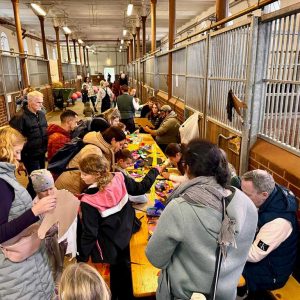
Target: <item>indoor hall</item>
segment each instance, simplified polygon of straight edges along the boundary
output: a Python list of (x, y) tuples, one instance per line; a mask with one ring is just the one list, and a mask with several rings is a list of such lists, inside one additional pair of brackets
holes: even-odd
[[(96, 95), (101, 87), (101, 81), (108, 81), (113, 91), (113, 83), (120, 80), (121, 74), (125, 74), (129, 88), (136, 89), (136, 96), (143, 105), (153, 96), (160, 106), (169, 105), (176, 114), (181, 125), (192, 116), (198, 137), (210, 141), (225, 151), (228, 161), (241, 177), (247, 171), (258, 169), (267, 170), (276, 182), (294, 193), (299, 203), (300, 193), (299, 151), (300, 147), (299, 118), (299, 99), (300, 7), (298, 1), (291, 0), (273, 1), (251, 1), (153, 0), (75, 1), (31, 1), (2, 0), (0, 6), (0, 126), (7, 125), (21, 107), (23, 90), (29, 87), (41, 92), (43, 96), (43, 109), (49, 124), (60, 124), (59, 115), (67, 109), (73, 110), (83, 119), (82, 89), (85, 78), (89, 77)], [(158, 278), (143, 278), (140, 262), (131, 265), (132, 272), (138, 275), (136, 296), (154, 296)], [(267, 293), (275, 299), (298, 299), (299, 285), (296, 276), (291, 277), (283, 288)], [(136, 125), (141, 124), (139, 110), (135, 116)], [(20, 180), (25, 186), (27, 182), (24, 176)]]

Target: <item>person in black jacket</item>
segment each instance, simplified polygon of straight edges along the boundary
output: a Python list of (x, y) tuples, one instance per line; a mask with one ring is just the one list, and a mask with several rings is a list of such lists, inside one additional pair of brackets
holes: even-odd
[[(37, 91), (29, 92), (27, 96), (28, 101), (28, 105), (24, 107), (19, 111), (16, 114), (9, 122), (10, 126), (14, 128), (23, 134), (27, 138), (27, 142), (24, 147), (21, 154), (21, 159), (25, 167), (28, 174), (35, 170), (45, 168), (45, 154), (47, 150), (48, 137), (47, 136), (47, 128), (48, 126), (44, 112), (42, 111), (43, 103), (43, 94)], [(31, 196), (34, 198), (35, 194), (30, 177), (27, 189)]]
[(87, 262), (90, 256), (94, 263), (104, 262), (110, 264), (110, 277), (111, 283), (112, 299), (132, 299), (129, 247), (130, 238), (134, 231), (134, 226), (135, 212), (128, 198), (128, 193), (134, 195), (140, 195), (146, 193), (151, 187), (160, 171), (160, 167), (152, 168), (145, 177), (142, 182), (136, 182), (131, 177), (127, 176), (120, 172), (114, 173), (110, 173), (108, 163), (105, 158), (99, 156), (94, 154), (91, 154), (83, 157), (79, 164), (81, 173), (81, 177), (89, 187), (81, 197), (82, 229), (82, 233), (78, 235), (78, 247), (79, 255), (76, 261)]

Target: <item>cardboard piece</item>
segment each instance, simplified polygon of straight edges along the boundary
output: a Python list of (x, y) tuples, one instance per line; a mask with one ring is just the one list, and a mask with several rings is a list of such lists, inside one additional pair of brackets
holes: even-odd
[(58, 223), (58, 239), (62, 237), (67, 231), (72, 224), (77, 215), (80, 202), (72, 193), (66, 190), (57, 190), (57, 203), (56, 208), (49, 212), (45, 214), (41, 224), (38, 231), (38, 235), (40, 239), (44, 239), (47, 232), (52, 226)]

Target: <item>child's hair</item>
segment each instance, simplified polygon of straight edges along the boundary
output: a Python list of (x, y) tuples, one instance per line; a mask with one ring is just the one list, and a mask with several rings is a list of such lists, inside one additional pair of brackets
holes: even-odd
[(109, 164), (107, 160), (103, 157), (100, 156), (96, 154), (90, 154), (85, 156), (80, 160), (79, 165), (80, 171), (81, 171), (87, 174), (97, 176), (97, 184), (100, 191), (101, 191), (110, 183), (112, 179), (112, 175), (109, 171)]
[(116, 154), (115, 152), (115, 161), (117, 162), (122, 159), (122, 160), (131, 159), (133, 160), (132, 153), (127, 149), (121, 149), (123, 150), (119, 150)]
[(0, 127), (0, 161), (2, 162), (6, 162), (14, 164), (18, 167), (18, 163), (14, 156), (14, 146), (24, 145), (26, 141), (26, 139), (20, 132), (13, 128), (7, 125), (6, 126)]
[(84, 105), (86, 107), (90, 107), (90, 102), (85, 102)]
[(111, 298), (109, 289), (101, 276), (96, 269), (92, 267), (85, 263), (70, 264), (63, 272), (59, 288), (59, 298), (63, 300), (108, 300)]
[(120, 122), (119, 122), (117, 126), (123, 130), (124, 132), (126, 129), (126, 125), (124, 123)]
[(177, 153), (181, 153), (183, 152), (182, 150), (183, 146), (180, 144), (175, 143), (171, 143), (169, 144), (168, 144), (165, 150), (165, 154), (169, 157), (175, 157)]

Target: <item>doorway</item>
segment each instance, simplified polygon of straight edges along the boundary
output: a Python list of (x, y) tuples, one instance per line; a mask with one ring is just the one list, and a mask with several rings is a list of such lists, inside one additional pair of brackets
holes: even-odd
[(110, 82), (113, 83), (114, 83), (115, 79), (115, 68), (109, 67), (104, 67), (104, 76), (105, 80), (108, 80), (108, 74), (112, 75), (111, 76)]

